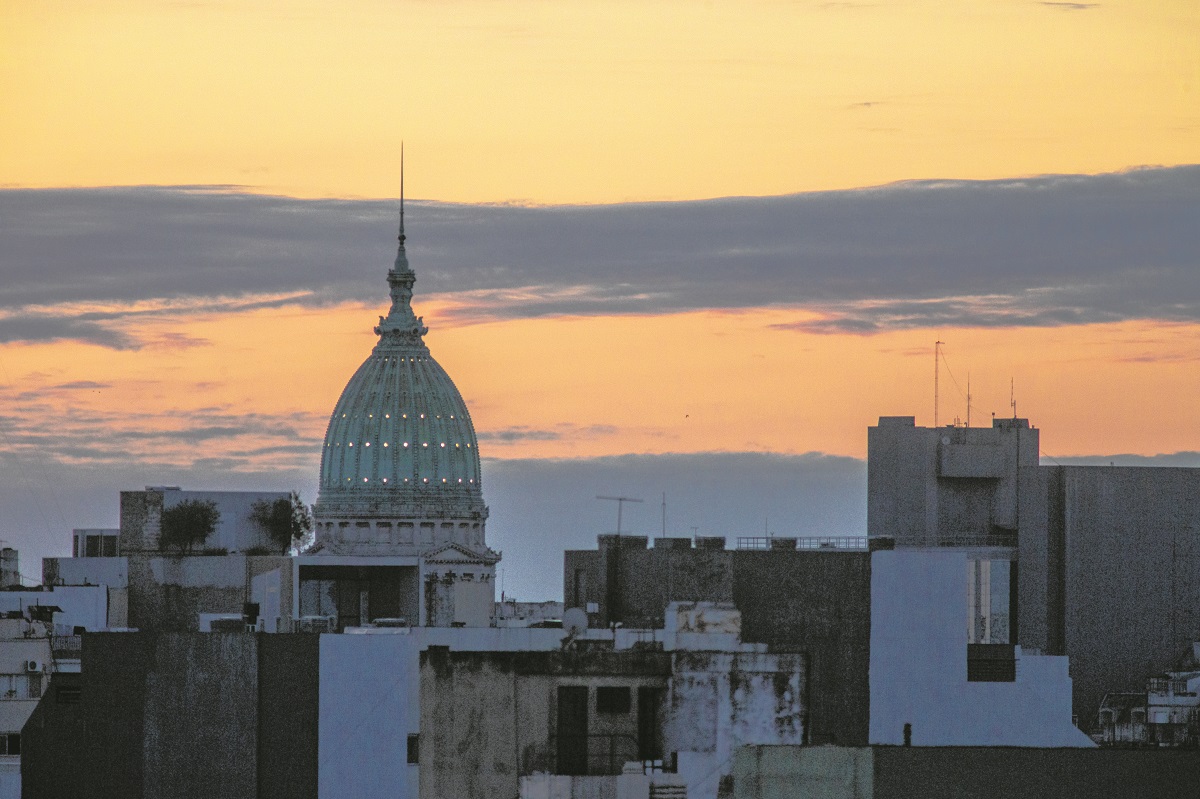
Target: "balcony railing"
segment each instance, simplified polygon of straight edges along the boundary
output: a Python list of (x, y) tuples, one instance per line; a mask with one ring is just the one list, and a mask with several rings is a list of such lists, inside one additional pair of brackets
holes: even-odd
[(55, 660), (61, 660), (80, 659), (81, 655), (81, 643), (82, 637), (79, 635), (55, 635), (50, 638), (52, 655)]
[(814, 536), (810, 537), (737, 537), (737, 550), (764, 550), (781, 549), (785, 550), (864, 551), (868, 551), (868, 538), (864, 536)]
[(627, 734), (585, 734), (573, 735), (551, 736), (547, 746), (552, 774), (581, 776), (585, 775), (598, 776), (620, 775), (626, 762), (639, 761), (639, 743), (634, 736)]

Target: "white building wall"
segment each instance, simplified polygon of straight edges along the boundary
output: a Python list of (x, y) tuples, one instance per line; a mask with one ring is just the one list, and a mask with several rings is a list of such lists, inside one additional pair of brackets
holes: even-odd
[(281, 601), (281, 569), (276, 569), (251, 577), (251, 601), (259, 604), (260, 627), (264, 632), (273, 633), (279, 632), (282, 620)]
[(60, 584), (71, 586), (95, 585), (104, 585), (114, 588), (124, 588), (128, 586), (128, 557), (108, 557), (106, 558), (57, 558), (57, 579)]
[(249, 519), (254, 503), (262, 501), (273, 503), (280, 499), (290, 499), (290, 494), (285, 492), (223, 491), (203, 491), (183, 490), (168, 488), (163, 491), (163, 510), (168, 509), (186, 500), (214, 502), (220, 514), (220, 521), (213, 533), (202, 546), (210, 548), (224, 548), (231, 552), (243, 552), (253, 547), (266, 547), (278, 552), (278, 548), (263, 529)]
[(872, 554), (870, 693), (870, 744), (902, 745), (904, 724), (912, 724), (912, 745), (937, 746), (1095, 746), (1072, 722), (1070, 681), (1066, 658), (1017, 654), (1016, 682), (967, 682), (967, 556), (962, 551), (903, 549)]
[(1, 755), (0, 760), (0, 799), (21, 799), (21, 785), (20, 756)]
[(320, 674), (318, 749), (318, 795), (320, 799), (418, 799), (418, 765), (407, 764), (407, 736), (419, 733), (419, 652), (433, 644), (466, 651), (545, 651), (559, 649), (564, 633), (558, 629), (444, 628), (362, 629), (345, 634), (321, 635), (319, 656)]
[(0, 612), (22, 610), (34, 605), (57, 606), (63, 611), (54, 614), (53, 621), (56, 625), (81, 626), (91, 631), (99, 631), (108, 628), (108, 593), (104, 586), (59, 586), (50, 591), (0, 592)]

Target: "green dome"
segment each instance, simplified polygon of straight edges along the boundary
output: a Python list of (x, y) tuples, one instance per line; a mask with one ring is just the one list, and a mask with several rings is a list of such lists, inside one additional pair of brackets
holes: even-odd
[[(322, 453), (319, 492), (314, 511), (319, 541), (336, 549), (348, 539), (335, 533), (339, 527), (371, 527), (391, 521), (434, 522), (439, 529), (468, 531), (452, 538), (460, 543), (483, 545), (482, 523), (488, 514), (482, 498), (480, 461), (474, 428), (464, 400), (447, 373), (431, 356), (422, 336), (428, 331), (410, 307), (415, 275), (407, 263), (402, 226), (396, 264), (387, 274), (393, 306), (375, 329), (380, 339), (370, 355), (350, 379), (336, 405), (327, 428)], [(349, 538), (354, 548), (386, 542), (369, 533)], [(410, 540), (414, 547), (437, 542)]]

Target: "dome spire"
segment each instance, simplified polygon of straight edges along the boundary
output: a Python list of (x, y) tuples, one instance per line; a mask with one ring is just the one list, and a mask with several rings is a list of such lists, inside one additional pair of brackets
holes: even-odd
[(402, 140), (401, 157), (401, 176), (400, 209), (399, 232), (398, 238), (400, 246), (402, 247), (406, 238), (404, 227), (404, 198), (405, 194), (404, 189), (404, 143)]
[(397, 256), (393, 266), (387, 276), (392, 304), (387, 317), (380, 317), (379, 325), (373, 331), (381, 337), (379, 346), (426, 347), (421, 337), (429, 330), (414, 313), (411, 306), (411, 300), (416, 277), (408, 262), (405, 247), (406, 236), (404, 225), (404, 145), (402, 141), (401, 162), (401, 190)]

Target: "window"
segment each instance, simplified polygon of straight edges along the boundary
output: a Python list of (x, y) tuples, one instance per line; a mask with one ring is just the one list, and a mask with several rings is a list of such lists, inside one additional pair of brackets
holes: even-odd
[(573, 607), (581, 608), (585, 606), (587, 599), (587, 573), (585, 569), (576, 568), (574, 572), (573, 601)]
[(998, 644), (967, 644), (967, 681), (972, 682), (1014, 682), (1016, 669), (1015, 658), (1015, 650), (1012, 645)]
[(21, 735), (18, 733), (9, 733), (7, 734), (0, 734), (0, 755), (21, 755)]
[(419, 764), (419, 734), (409, 734), (407, 738), (407, 764)]
[(629, 713), (631, 708), (631, 689), (626, 686), (603, 686), (596, 689), (596, 712), (614, 714)]
[(58, 704), (75, 704), (81, 701), (82, 690), (80, 685), (60, 685), (55, 687), (55, 699)]

